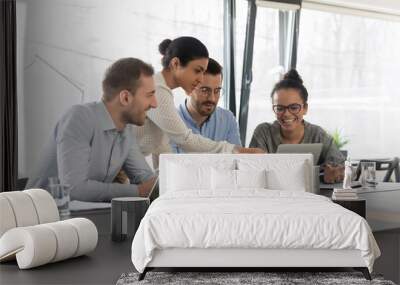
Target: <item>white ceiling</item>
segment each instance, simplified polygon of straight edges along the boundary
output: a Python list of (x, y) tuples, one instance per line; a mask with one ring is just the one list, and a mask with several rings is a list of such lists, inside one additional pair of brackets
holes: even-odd
[[(380, 18), (380, 19), (400, 21), (400, 0), (302, 0), (302, 7), (308, 9), (313, 9), (336, 13), (348, 14), (366, 17)], [(262, 6), (284, 10), (295, 10), (299, 8), (299, 5), (293, 4), (293, 0), (272, 1), (264, 0), (257, 0), (256, 2), (258, 6)]]
[(395, 20), (400, 21), (400, 0), (303, 0), (302, 7), (312, 9), (316, 9), (330, 12), (350, 14), (354, 15), (379, 18), (389, 20)]

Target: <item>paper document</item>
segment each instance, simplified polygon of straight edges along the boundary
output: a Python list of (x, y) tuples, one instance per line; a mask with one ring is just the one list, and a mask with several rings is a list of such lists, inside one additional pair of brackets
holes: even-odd
[(71, 201), (70, 200), (69, 205), (70, 211), (78, 211), (87, 210), (100, 209), (104, 209), (111, 208), (111, 203), (97, 202), (87, 202), (75, 200)]

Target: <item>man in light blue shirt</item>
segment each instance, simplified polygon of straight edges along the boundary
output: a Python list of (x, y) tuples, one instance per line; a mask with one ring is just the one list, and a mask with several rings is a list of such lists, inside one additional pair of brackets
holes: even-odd
[[(28, 181), (27, 188), (47, 188), (49, 177), (59, 177), (61, 184), (71, 185), (71, 199), (86, 201), (110, 201), (113, 197), (130, 196), (138, 196), (147, 197), (155, 180), (154, 174), (148, 165), (134, 140), (132, 125), (143, 125), (146, 117), (146, 111), (157, 106), (153, 76), (153, 68), (139, 59), (131, 58), (125, 58), (117, 61), (107, 70), (103, 83), (103, 101), (76, 105), (66, 112), (58, 122), (43, 150), (40, 163), (35, 173)], [(115, 177), (122, 168), (129, 178), (131, 184), (112, 183)]]
[[(237, 145), (241, 145), (238, 127), (238, 125), (232, 113), (228, 110), (218, 107), (217, 106), (221, 93), (222, 87), (222, 67), (214, 60), (210, 57), (207, 69), (205, 72), (203, 81), (189, 96), (185, 103), (180, 105), (178, 109), (179, 114), (185, 123), (195, 134), (199, 134), (215, 141), (225, 141)], [(176, 153), (183, 153), (183, 150), (173, 144), (172, 147)]]

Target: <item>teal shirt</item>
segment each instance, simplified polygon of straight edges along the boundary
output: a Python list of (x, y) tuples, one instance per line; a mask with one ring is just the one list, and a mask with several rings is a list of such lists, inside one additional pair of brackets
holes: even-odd
[[(132, 134), (132, 125), (127, 125), (122, 132), (117, 130), (111, 117), (103, 102), (93, 102), (74, 106), (65, 113), (56, 125), (42, 152), (40, 162), (34, 174), (28, 181), (27, 188), (47, 188), (49, 177), (59, 177), (61, 183), (71, 185), (71, 200), (94, 201), (110, 201), (113, 197), (130, 196), (138, 196), (137, 185), (154, 175), (138, 147)], [(125, 171), (132, 184), (126, 184), (112, 183), (115, 177), (121, 169)]]

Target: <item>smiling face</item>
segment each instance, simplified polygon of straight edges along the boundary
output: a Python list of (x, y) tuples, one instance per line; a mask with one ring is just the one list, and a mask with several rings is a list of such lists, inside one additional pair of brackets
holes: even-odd
[(172, 70), (174, 79), (178, 86), (184, 89), (187, 94), (190, 94), (199, 84), (203, 82), (204, 77), (204, 73), (207, 67), (208, 63), (208, 58), (204, 58), (196, 59), (190, 61), (184, 66), (181, 65), (178, 58), (173, 58), (172, 63), (173, 68)]
[[(140, 84), (134, 94), (127, 90), (121, 91), (120, 97), (120, 101), (123, 106), (122, 114), (121, 115), (124, 123), (128, 124), (132, 124), (136, 125), (141, 126), (145, 123), (146, 116), (146, 112), (151, 108), (157, 108), (157, 103), (155, 95), (155, 89), (154, 80), (152, 76), (143, 76), (142, 74), (139, 80)], [(127, 94), (122, 94), (124, 92)]]
[(303, 117), (307, 112), (307, 104), (303, 100), (300, 94), (300, 90), (289, 88), (287, 89), (280, 89), (275, 92), (272, 99), (273, 105), (273, 109), (276, 115), (276, 117), (281, 127), (285, 131), (293, 131), (298, 128), (302, 127), (303, 121)]
[(207, 117), (213, 113), (218, 103), (220, 97), (222, 81), (222, 75), (220, 74), (214, 75), (206, 73), (204, 77), (204, 81), (190, 94), (190, 102), (199, 114), (203, 116), (207, 116)]

